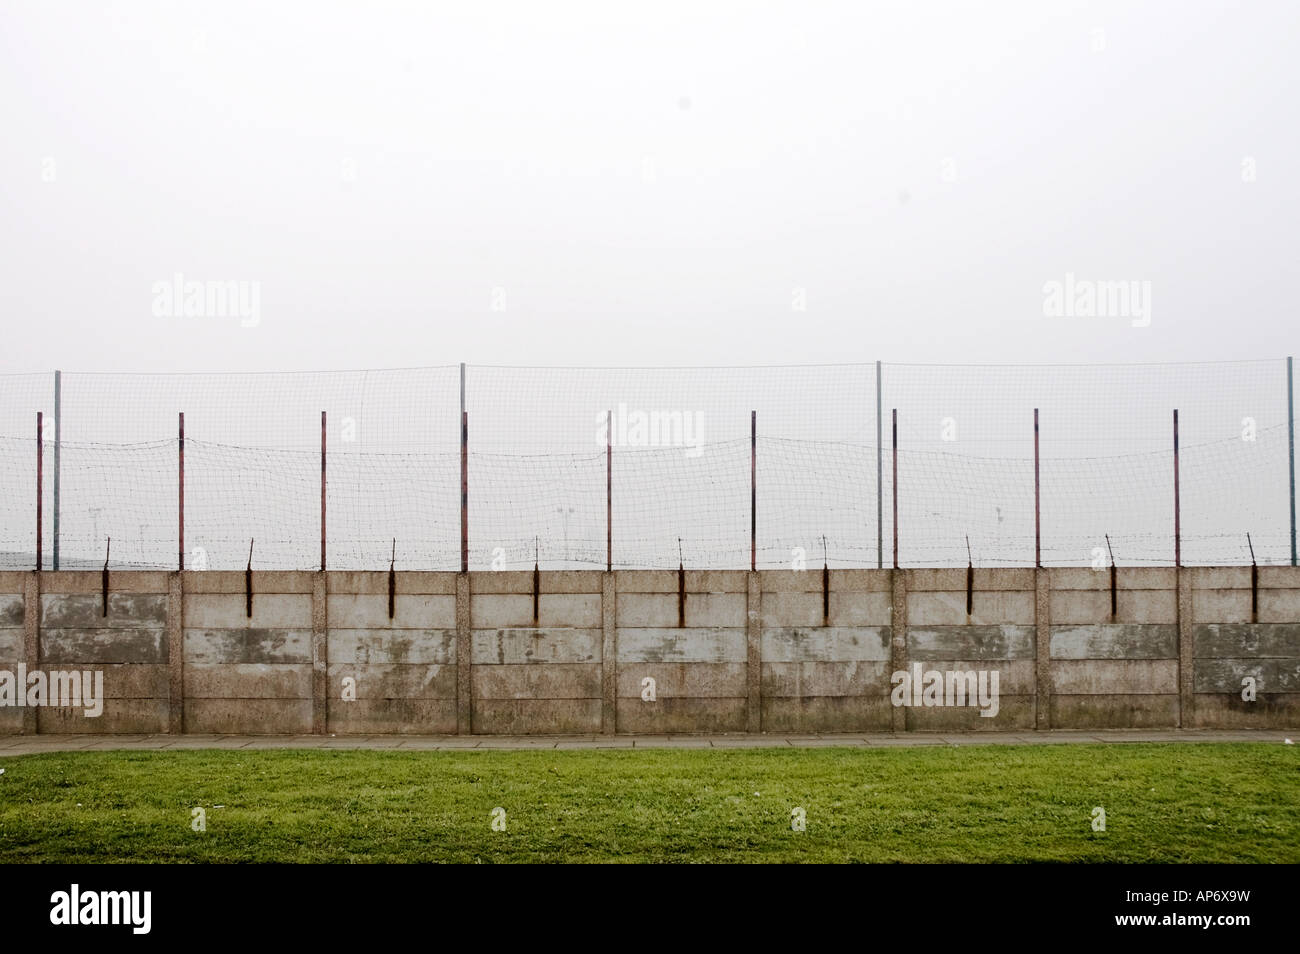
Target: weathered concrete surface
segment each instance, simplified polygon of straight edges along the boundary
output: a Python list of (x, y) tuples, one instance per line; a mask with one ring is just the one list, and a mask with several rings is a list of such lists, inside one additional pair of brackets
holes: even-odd
[(644, 628), (640, 629), (620, 628), (619, 637), (620, 664), (636, 662), (695, 662), (704, 663), (747, 662), (748, 657), (746, 629)]
[(909, 661), (922, 661), (931, 659), (960, 657), (975, 660), (1034, 659), (1035, 627), (1031, 624), (1017, 624), (920, 627), (912, 623), (909, 616), (907, 639)]
[[(89, 721), (76, 712), (0, 709), (0, 733), (33, 732), (479, 733), (677, 733), (766, 731), (997, 730), (1211, 726), (1269, 727), (1300, 724), (1300, 570), (1260, 567), (1258, 623), (1251, 623), (1249, 568), (1120, 568), (1117, 614), (1110, 615), (1109, 573), (1082, 568), (976, 570), (971, 614), (967, 615), (964, 569), (832, 570), (827, 613), (820, 571), (687, 571), (686, 626), (679, 626), (676, 571), (542, 572), (535, 621), (532, 573), (398, 573), (393, 617), (389, 617), (387, 572), (254, 573), (252, 619), (246, 613), (243, 573), (122, 572), (111, 575), (108, 616), (103, 615), (98, 572), (50, 573), (0, 572), (0, 667), (104, 668), (107, 698), (104, 717)], [(999, 713), (982, 718), (977, 707), (893, 707), (890, 675), (916, 662), (928, 670), (997, 670), (1000, 680)], [(1241, 699), (1246, 679), (1255, 680), (1256, 700)], [(655, 680), (655, 699), (641, 698), (646, 678)]]
[(791, 627), (765, 629), (762, 635), (762, 658), (764, 662), (840, 661), (889, 661), (892, 657), (891, 644), (891, 629), (888, 625), (871, 627)]
[(1177, 658), (1177, 627), (1171, 624), (1098, 623), (1091, 625), (1051, 625), (1051, 655), (1052, 659), (1159, 658)]
[(1179, 698), (1176, 692), (1167, 694), (1076, 695), (1056, 694), (1052, 695), (1052, 724), (1056, 727), (1117, 728), (1140, 728), (1175, 727), (1178, 719)]

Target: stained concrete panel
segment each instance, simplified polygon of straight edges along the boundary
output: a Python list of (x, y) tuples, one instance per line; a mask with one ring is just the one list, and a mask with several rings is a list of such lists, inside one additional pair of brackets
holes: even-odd
[(730, 698), (743, 697), (746, 692), (747, 667), (745, 663), (675, 663), (621, 662), (618, 671), (616, 696), (622, 698), (640, 699), (644, 690), (643, 679), (650, 678), (655, 679), (655, 692), (659, 698)]
[(224, 630), (188, 629), (184, 630), (185, 664), (223, 663), (228, 664), (250, 663), (311, 664), (311, 645), (312, 631), (308, 629), (274, 629), (268, 628)]
[(1198, 658), (1209, 657), (1238, 658), (1243, 657), (1266, 657), (1300, 659), (1300, 623), (1231, 623), (1202, 625), (1195, 626), (1195, 653)]
[(1177, 658), (1177, 626), (1165, 624), (1116, 623), (1098, 623), (1090, 625), (1054, 625), (1050, 626), (1051, 654), (1053, 659), (1114, 659), (1125, 658), (1144, 659)]
[(762, 660), (768, 662), (837, 661), (887, 661), (891, 655), (891, 629), (886, 627), (809, 627), (766, 629), (762, 634)]
[(308, 697), (288, 699), (216, 699), (186, 698), (185, 703), (185, 724), (187, 732), (202, 734), (293, 735), (308, 734), (311, 730), (313, 711), (312, 699)]
[(472, 632), (472, 665), (563, 663), (600, 663), (604, 632), (600, 629), (543, 629), (522, 628), (478, 630)]
[(1177, 693), (1163, 694), (1069, 695), (1053, 694), (1050, 701), (1051, 711), (1052, 729), (1138, 728), (1176, 727), (1179, 719), (1179, 697)]
[(134, 629), (120, 627), (111, 629), (53, 629), (40, 632), (42, 662), (72, 665), (104, 663), (131, 663), (166, 664), (169, 657), (168, 639), (162, 628)]
[(967, 595), (964, 589), (959, 591), (908, 592), (908, 618), (910, 626), (919, 627), (946, 625), (993, 625), (1010, 624), (1033, 625), (1035, 621), (1034, 591), (975, 591), (971, 594), (972, 612), (967, 616)]
[(1070, 695), (1163, 694), (1178, 693), (1178, 659), (1057, 659), (1052, 666), (1053, 693)]
[(718, 698), (678, 698), (661, 696), (656, 702), (644, 702), (639, 699), (618, 698), (618, 732), (639, 734), (745, 732), (747, 699), (743, 696), (734, 699)]
[(766, 732), (785, 732), (836, 733), (860, 731), (888, 731), (893, 723), (890, 701), (884, 696), (851, 695), (845, 696), (765, 697), (762, 701), (762, 729)]
[(443, 664), (361, 664), (341, 662), (331, 662), (328, 667), (328, 695), (331, 707), (337, 703), (342, 704), (344, 678), (351, 677), (354, 681), (356, 700), (361, 701), (389, 699), (443, 699), (456, 701), (456, 666)]
[(328, 716), (328, 731), (339, 735), (380, 734), (455, 734), (457, 725), (454, 693), (452, 698), (441, 699), (425, 698), (388, 698), (362, 699), (346, 703), (331, 700)]
[(360, 665), (451, 665), (455, 664), (456, 629), (381, 631), (362, 629), (335, 629), (331, 627), (328, 636), (327, 652), (330, 661)]
[(600, 732), (601, 698), (584, 699), (475, 699), (473, 718), (473, 730), (475, 734), (571, 734), (596, 733)]
[(475, 699), (592, 699), (601, 697), (601, 665), (583, 664), (506, 664), (477, 666), (472, 671), (473, 688)]
[(195, 594), (187, 592), (184, 599), (184, 618), (187, 629), (282, 629), (301, 628), (311, 632), (312, 603), (310, 588), (306, 594), (259, 593), (254, 589), (252, 617), (247, 616), (247, 606), (242, 590), (237, 594)]
[(1210, 693), (1221, 692), (1240, 694), (1244, 689), (1243, 680), (1248, 676), (1255, 680), (1256, 693), (1300, 693), (1300, 658), (1231, 658), (1197, 659), (1194, 668), (1194, 691), (1198, 693)]
[(1008, 659), (1033, 659), (1036, 631), (1035, 626), (1016, 624), (953, 626), (916, 626), (910, 619), (907, 635), (907, 649), (909, 660), (920, 660), (960, 658), (975, 660)]
[(328, 618), (331, 629), (426, 630), (436, 629), (455, 630), (455, 598), (451, 595), (395, 595), (394, 600), (394, 616), (390, 619), (388, 615), (388, 599), (386, 591), (383, 595), (362, 595), (334, 593), (327, 597)]
[(742, 629), (721, 629), (633, 628), (619, 630), (619, 666), (637, 662), (669, 662), (745, 663), (748, 658), (746, 631)]
[(763, 662), (762, 667), (762, 695), (765, 699), (771, 697), (824, 697), (868, 695), (887, 695), (890, 685), (890, 667), (888, 661), (857, 661), (817, 662), (806, 661), (802, 662)]
[(307, 664), (288, 665), (278, 664), (232, 664), (190, 663), (184, 669), (184, 698), (246, 699), (311, 698), (311, 667)]

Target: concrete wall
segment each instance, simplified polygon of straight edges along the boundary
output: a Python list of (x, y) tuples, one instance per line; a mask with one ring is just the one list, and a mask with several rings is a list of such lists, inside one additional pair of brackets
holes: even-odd
[[(542, 572), (535, 619), (532, 572), (399, 573), (390, 619), (387, 572), (254, 572), (251, 617), (242, 572), (112, 573), (106, 616), (99, 572), (0, 573), (0, 669), (100, 669), (107, 698), (103, 716), (91, 720), (75, 709), (0, 707), (0, 732), (249, 733), (257, 734), (818, 732), (1196, 726), (1290, 727), (1300, 725), (1300, 568), (1261, 567), (1253, 622), (1250, 568), (1125, 568), (1118, 571), (1116, 613), (1111, 613), (1109, 572), (1084, 569), (977, 569), (969, 614), (965, 570), (833, 570), (824, 596), (821, 571), (686, 571), (684, 618), (680, 618), (677, 571)], [(986, 718), (976, 706), (894, 706), (891, 676), (913, 669), (998, 673), (998, 712)], [(1258, 685), (1254, 702), (1241, 698), (1247, 676)]]

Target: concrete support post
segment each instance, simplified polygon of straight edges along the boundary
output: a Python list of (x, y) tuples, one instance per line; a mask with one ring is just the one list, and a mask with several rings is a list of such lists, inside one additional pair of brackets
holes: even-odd
[(313, 574), (311, 611), (312, 625), (311, 657), (312, 661), (312, 733), (324, 735), (328, 730), (328, 652), (327, 574), (322, 571)]
[(457, 734), (468, 735), (473, 731), (471, 600), (470, 575), (466, 571), (456, 576), (456, 643), (455, 656), (457, 668), (456, 698)]
[(172, 734), (181, 734), (184, 730), (184, 649), (183, 606), (183, 573), (176, 571), (168, 574), (168, 594), (166, 622), (168, 646), (169, 686), (169, 709), (168, 732)]
[(601, 677), (602, 695), (601, 734), (614, 734), (617, 730), (617, 643), (616, 610), (617, 590), (615, 573), (607, 572), (602, 575), (602, 670)]
[(1050, 611), (1050, 571), (1040, 566), (1035, 569), (1035, 727), (1039, 730), (1051, 729), (1051, 701), (1053, 688), (1051, 662)]
[[(40, 664), (40, 572), (32, 571), (25, 574), (23, 584), (24, 608), (24, 653), (26, 666), (29, 673), (38, 669)], [(35, 734), (38, 730), (38, 712), (36, 708), (28, 706), (23, 708), (23, 734)], [(27, 687), (19, 686), (17, 691), (25, 692)]]
[(1194, 645), (1192, 599), (1192, 574), (1187, 568), (1176, 568), (1177, 592), (1178, 685), (1179, 696), (1178, 717), (1178, 727), (1190, 727), (1194, 722)]
[[(906, 571), (896, 568), (891, 571), (892, 596), (891, 619), (891, 672), (907, 671), (907, 600)], [(906, 706), (893, 706), (891, 699), (892, 717), (892, 728), (894, 732), (906, 731)]]
[(750, 733), (760, 733), (762, 718), (761, 679), (762, 592), (760, 574), (754, 570), (747, 574), (747, 655), (746, 684), (747, 693), (746, 716), (746, 731)]

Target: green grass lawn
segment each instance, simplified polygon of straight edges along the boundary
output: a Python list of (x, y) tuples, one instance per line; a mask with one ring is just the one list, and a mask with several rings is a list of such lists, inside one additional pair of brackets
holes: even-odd
[[(1198, 743), (824, 749), (395, 752), (391, 751), (276, 751), (76, 752), (0, 758), (0, 862), (567, 862), (643, 861), (662, 862), (1019, 862), (1300, 862), (1300, 762), (1296, 748), (1273, 744)], [(1092, 813), (1097, 805), (1106, 812), (1106, 831), (1093, 832)], [(196, 806), (206, 811), (206, 832), (191, 829)], [(805, 810), (806, 831), (791, 830), (794, 808)], [(505, 808), (505, 831), (492, 830), (492, 813)]]

